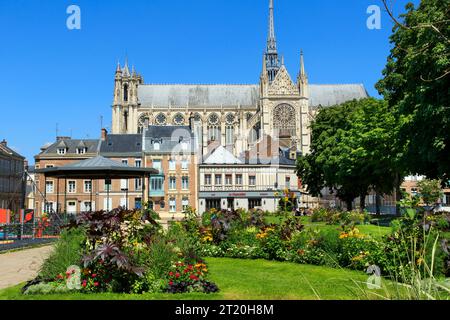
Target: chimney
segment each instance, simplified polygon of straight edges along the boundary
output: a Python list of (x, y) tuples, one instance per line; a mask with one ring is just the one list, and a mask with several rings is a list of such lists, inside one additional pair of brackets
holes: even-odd
[(58, 141), (71, 140), (71, 137), (63, 136), (59, 136), (55, 139)]
[(101, 131), (101, 139), (102, 141), (106, 141), (107, 139), (108, 132), (104, 127)]
[(3, 141), (0, 142), (0, 144), (4, 146), (5, 147), (7, 147), (7, 142), (4, 138)]

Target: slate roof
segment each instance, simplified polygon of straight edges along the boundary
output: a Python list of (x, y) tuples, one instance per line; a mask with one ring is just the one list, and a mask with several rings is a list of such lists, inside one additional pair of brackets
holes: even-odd
[[(188, 126), (149, 126), (145, 132), (144, 143), (144, 152), (149, 153), (169, 153), (174, 152), (181, 153), (185, 151), (189, 153), (195, 151), (195, 145), (194, 143), (195, 139), (194, 134)], [(186, 143), (186, 150), (181, 149), (182, 143)], [(159, 145), (159, 149), (155, 147), (155, 143)]]
[(67, 148), (66, 154), (77, 154), (77, 148), (79, 148), (79, 145), (82, 141), (87, 149), (87, 153), (96, 153), (98, 148), (99, 140), (87, 139), (65, 139), (63, 140), (57, 141), (53, 143), (44, 150), (41, 154), (45, 155), (52, 154), (57, 154), (58, 148), (65, 147)]
[(138, 95), (139, 101), (142, 105), (166, 106), (177, 106), (181, 107), (188, 106), (199, 106), (204, 107), (211, 106), (220, 107), (239, 106), (257, 106), (259, 102), (259, 85), (196, 85), (174, 84), (172, 85), (142, 85), (138, 87)]
[(108, 134), (105, 141), (100, 141), (100, 154), (107, 155), (116, 154), (141, 154), (142, 150), (142, 134)]
[[(139, 102), (144, 106), (166, 107), (170, 106), (183, 107), (187, 106), (192, 107), (235, 107), (239, 105), (244, 106), (258, 106), (260, 97), (259, 92), (259, 85), (194, 85), (172, 84), (161, 85), (155, 84), (141, 85), (138, 88), (138, 94)], [(310, 84), (309, 87), (310, 96), (309, 103), (311, 107), (335, 105), (355, 99), (367, 98), (368, 94), (363, 84), (345, 84), (323, 85)]]
[(7, 146), (0, 144), (0, 154), (3, 154), (7, 156), (12, 156), (18, 158), (25, 159), (25, 157), (24, 157), (12, 149)]
[(310, 107), (316, 107), (320, 105), (326, 107), (339, 104), (356, 99), (361, 99), (368, 98), (369, 96), (363, 84), (339, 84), (337, 85), (309, 85), (309, 92), (310, 96), (309, 103)]

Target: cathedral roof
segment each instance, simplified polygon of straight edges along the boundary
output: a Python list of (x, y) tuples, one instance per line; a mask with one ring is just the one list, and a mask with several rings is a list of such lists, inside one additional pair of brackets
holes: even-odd
[(339, 104), (356, 99), (361, 99), (368, 98), (369, 96), (363, 84), (336, 84), (332, 85), (309, 85), (309, 106), (314, 107), (321, 106), (326, 107)]
[[(171, 106), (182, 107), (186, 106), (193, 107), (216, 107), (257, 106), (259, 103), (259, 85), (202, 85), (164, 84), (160, 85), (156, 84), (138, 86), (138, 94), (140, 103), (144, 106), (151, 106), (162, 107)], [(310, 107), (314, 107), (321, 106), (325, 107), (343, 103), (355, 99), (363, 99), (369, 96), (363, 84), (339, 84), (323, 85), (311, 84), (309, 87), (309, 103)]]
[(192, 85), (174, 84), (172, 85), (141, 85), (138, 89), (138, 96), (141, 104), (147, 106), (175, 106), (179, 107), (190, 106), (208, 107), (209, 106), (220, 107), (239, 106), (257, 106), (259, 102), (259, 85)]

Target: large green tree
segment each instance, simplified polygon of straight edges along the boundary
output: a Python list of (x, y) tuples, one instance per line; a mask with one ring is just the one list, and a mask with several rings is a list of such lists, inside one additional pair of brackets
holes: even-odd
[(312, 195), (319, 196), (325, 187), (335, 191), (337, 196), (347, 204), (347, 209), (351, 210), (353, 199), (360, 197), (361, 210), (365, 207), (365, 198), (370, 189), (374, 189), (379, 193), (385, 193), (389, 194), (398, 187), (402, 170), (398, 160), (401, 156), (401, 147), (396, 143), (397, 121), (395, 117), (389, 110), (387, 104), (383, 101), (370, 98), (371, 99), (356, 100), (337, 106), (320, 110), (312, 124), (312, 134), (311, 153), (299, 158), (297, 165), (297, 173)]
[(375, 86), (388, 102), (390, 107), (397, 115), (401, 123), (399, 135), (399, 143), (405, 146), (406, 150), (403, 158), (403, 162), (411, 173), (423, 174), (431, 178), (438, 178), (448, 181), (450, 172), (450, 26), (450, 0), (422, 0), (416, 9), (413, 4), (406, 5), (406, 13), (397, 19), (390, 13), (395, 23), (390, 41), (393, 46), (389, 55), (386, 67), (383, 72), (384, 78)]

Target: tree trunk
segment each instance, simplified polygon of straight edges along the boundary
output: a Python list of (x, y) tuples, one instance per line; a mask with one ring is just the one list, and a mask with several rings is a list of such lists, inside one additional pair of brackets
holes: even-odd
[(397, 173), (395, 179), (395, 192), (396, 210), (396, 214), (397, 216), (401, 216), (401, 212), (399, 202), (401, 199), (401, 188), (400, 190), (401, 183), (400, 178), (400, 174)]
[(360, 212), (363, 212), (365, 210), (366, 206), (366, 194), (362, 195), (360, 195)]
[(347, 211), (352, 211), (353, 209), (353, 200), (346, 200)]
[(376, 215), (379, 216), (381, 215), (381, 197), (377, 192), (376, 194)]

